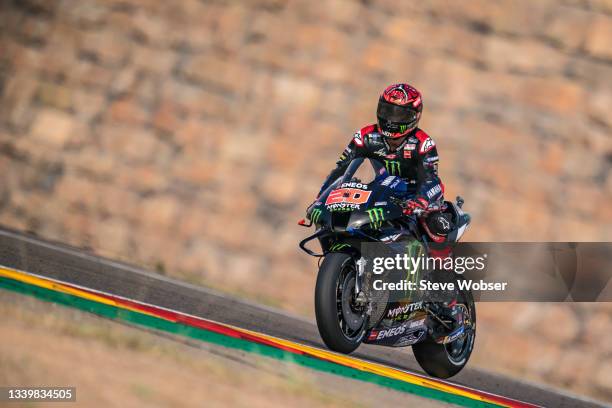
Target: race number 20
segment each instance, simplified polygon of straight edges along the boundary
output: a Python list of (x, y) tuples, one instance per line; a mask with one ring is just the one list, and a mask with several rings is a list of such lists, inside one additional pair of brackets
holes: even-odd
[(356, 204), (363, 204), (367, 202), (370, 196), (371, 191), (363, 190), (355, 188), (341, 188), (333, 191), (329, 194), (326, 201), (326, 205), (343, 203)]

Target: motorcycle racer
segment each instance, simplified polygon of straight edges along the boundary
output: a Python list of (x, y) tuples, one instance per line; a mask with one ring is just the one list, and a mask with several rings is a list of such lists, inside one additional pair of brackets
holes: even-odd
[[(376, 123), (365, 126), (355, 133), (322, 186), (317, 198), (307, 209), (308, 224), (304, 218), (297, 223), (306, 227), (315, 226), (316, 232), (299, 243), (300, 248), (310, 255), (322, 258), (317, 279), (315, 302), (318, 328), (326, 344), (335, 351), (351, 352), (362, 342), (382, 341), (404, 329), (404, 323), (388, 316), (391, 305), (372, 316), (373, 305), (381, 301), (374, 292), (379, 290), (365, 272), (366, 260), (362, 243), (382, 243), (380, 255), (387, 255), (389, 248), (412, 258), (452, 258), (452, 249), (471, 219), (460, 210), (464, 201), (458, 196), (455, 203), (444, 201), (444, 187), (438, 173), (438, 153), (434, 140), (418, 126), (423, 109), (422, 94), (409, 84), (395, 84), (386, 88), (379, 97)], [(424, 364), (435, 355), (440, 355), (440, 364), (453, 370), (465, 364), (466, 359), (449, 362), (447, 344), (454, 343), (462, 356), (469, 351), (473, 343), (470, 314), (463, 315), (466, 307), (455, 286), (433, 286), (422, 290), (418, 288), (404, 290), (386, 301), (401, 310), (419, 302), (424, 312), (417, 316), (425, 327), (419, 336), (426, 336), (427, 347), (417, 348), (421, 337), (402, 339), (412, 343)], [(407, 275), (414, 282), (449, 283), (457, 279), (451, 267), (432, 265), (411, 268), (409, 275), (387, 273), (382, 281), (397, 278), (407, 281)], [(364, 159), (368, 158), (377, 176), (374, 180), (363, 183), (355, 176), (359, 170), (369, 168)], [(314, 239), (318, 239), (323, 251), (318, 255), (304, 245)], [(380, 325), (364, 338), (371, 316)], [(416, 317), (408, 314), (405, 319)]]
[[(357, 131), (341, 155), (334, 168), (324, 182), (318, 196), (343, 174), (354, 158), (372, 158), (384, 163), (388, 175), (400, 177), (408, 183), (410, 196), (406, 203), (404, 213), (409, 216), (417, 209), (426, 210), (431, 207), (440, 206), (443, 202), (444, 187), (438, 175), (438, 155), (436, 145), (433, 139), (417, 126), (423, 110), (422, 94), (409, 84), (401, 83), (388, 86), (379, 97), (377, 112), (377, 122), (366, 126)], [(439, 243), (452, 228), (449, 218), (443, 212), (432, 212), (421, 224), (429, 236)]]

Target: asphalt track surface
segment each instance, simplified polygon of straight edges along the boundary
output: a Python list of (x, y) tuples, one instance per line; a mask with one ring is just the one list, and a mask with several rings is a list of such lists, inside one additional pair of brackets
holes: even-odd
[[(314, 323), (279, 311), (233, 298), (210, 290), (181, 282), (122, 263), (102, 258), (72, 247), (43, 240), (0, 227), (0, 265), (32, 273), (88, 288), (213, 320), (316, 347), (325, 348)], [(469, 365), (449, 382), (537, 405), (548, 407), (602, 407), (597, 402), (549, 388), (527, 383), (471, 367)], [(362, 345), (352, 356), (404, 370), (422, 374), (416, 361), (408, 352), (390, 348)]]

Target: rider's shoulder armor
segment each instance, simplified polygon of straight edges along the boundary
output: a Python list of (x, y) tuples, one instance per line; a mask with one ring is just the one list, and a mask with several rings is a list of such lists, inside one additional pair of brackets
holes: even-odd
[(378, 131), (377, 124), (372, 124), (362, 128), (357, 132), (355, 134), (354, 138), (355, 144), (359, 147), (364, 148), (370, 151), (376, 151), (382, 148), (385, 148), (385, 146), (382, 135)]
[(376, 124), (372, 124), (366, 126), (362, 128), (354, 134), (353, 140), (356, 146), (360, 148), (366, 147), (368, 145), (372, 135), (376, 133)]
[(412, 137), (416, 138), (418, 142), (418, 153), (422, 155), (427, 153), (435, 148), (435, 144), (434, 140), (421, 129), (417, 129)]

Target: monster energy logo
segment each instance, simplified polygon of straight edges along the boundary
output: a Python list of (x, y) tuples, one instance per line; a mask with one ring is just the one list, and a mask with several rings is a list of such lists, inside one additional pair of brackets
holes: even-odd
[(317, 223), (319, 221), (321, 214), (322, 211), (319, 209), (313, 209), (311, 215), (311, 220), (313, 223)]
[[(406, 272), (407, 272), (406, 281), (408, 282), (412, 282), (415, 287), (420, 280), (421, 272), (421, 267), (420, 262), (415, 265), (411, 262), (409, 262), (409, 266)], [(413, 240), (406, 245), (406, 249), (408, 257), (412, 259), (418, 259), (423, 253), (423, 248), (421, 243), (417, 240)], [(411, 298), (413, 293), (407, 290), (405, 292), (407, 299), (416, 300)]]
[(379, 229), (384, 221), (384, 213), (383, 208), (373, 208), (375, 209), (370, 209), (366, 211), (369, 217), (371, 226), (375, 229)]
[[(407, 244), (406, 247), (408, 258), (413, 258), (418, 260), (421, 255), (423, 249), (421, 244), (418, 240), (414, 240)], [(417, 274), (420, 270), (420, 266), (421, 266), (420, 262), (415, 263), (417, 264), (409, 263), (408, 268), (408, 273), (412, 275)]]
[(401, 176), (400, 162), (399, 161), (391, 160), (384, 160), (386, 169), (389, 174), (392, 175)]
[(400, 125), (400, 131), (401, 133), (405, 132), (408, 128), (408, 125)]
[(330, 251), (338, 251), (345, 248), (349, 247), (349, 244), (343, 243), (335, 243), (337, 244), (333, 244), (330, 248)]

